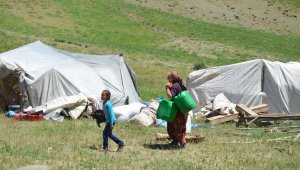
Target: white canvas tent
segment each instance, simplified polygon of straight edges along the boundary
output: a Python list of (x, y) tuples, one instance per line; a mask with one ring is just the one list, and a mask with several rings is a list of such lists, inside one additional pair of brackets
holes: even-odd
[[(111, 100), (114, 105), (123, 105), (126, 103), (138, 102), (140, 99), (137, 93), (135, 83), (135, 75), (128, 66), (122, 56), (114, 55), (90, 55), (73, 53), (59, 50), (46, 45), (38, 41), (1, 54), (0, 55), (0, 107), (15, 104), (20, 104), (26, 106), (30, 105), (34, 107), (41, 106), (47, 106), (47, 103), (52, 102), (60, 98), (65, 98), (73, 96), (81, 96), (99, 98), (102, 90), (107, 89), (111, 91), (112, 95)], [(61, 102), (64, 100), (58, 100)]]
[(270, 105), (270, 112), (277, 113), (300, 113), (300, 63), (296, 62), (285, 63), (277, 62), (273, 62), (258, 59), (246, 62), (223, 66), (205, 69), (203, 69), (190, 73), (188, 79), (188, 89), (191, 93), (198, 103), (197, 107), (195, 110), (196, 112), (200, 110), (201, 106), (204, 106), (208, 100), (212, 99), (218, 94), (222, 93), (233, 103), (243, 103), (249, 106), (252, 106), (265, 103)]

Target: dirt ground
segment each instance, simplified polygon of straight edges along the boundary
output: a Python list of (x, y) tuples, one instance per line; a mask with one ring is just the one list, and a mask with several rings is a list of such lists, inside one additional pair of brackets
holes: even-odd
[(255, 0), (251, 1), (247, 0), (186, 0), (182, 1), (180, 0), (163, 0), (159, 1), (155, 0), (123, 0), (126, 2), (139, 5), (171, 13), (180, 15), (191, 18), (198, 19), (202, 19), (211, 22), (222, 24), (239, 25), (248, 28), (252, 29), (256, 29), (273, 32), (281, 34), (296, 34), (300, 35), (300, 9), (290, 6), (277, 3), (269, 2), (265, 0)]

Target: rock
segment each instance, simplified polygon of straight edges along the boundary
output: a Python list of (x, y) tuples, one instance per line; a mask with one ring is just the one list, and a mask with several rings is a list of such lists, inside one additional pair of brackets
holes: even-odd
[(16, 169), (19, 170), (46, 170), (50, 169), (46, 166), (48, 165), (31, 165), (23, 167)]

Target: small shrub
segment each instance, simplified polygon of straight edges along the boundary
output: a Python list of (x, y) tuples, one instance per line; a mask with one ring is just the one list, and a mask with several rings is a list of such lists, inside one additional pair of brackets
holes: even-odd
[(200, 63), (196, 63), (193, 68), (194, 70), (198, 70), (207, 68), (206, 64), (203, 62), (198, 62)]

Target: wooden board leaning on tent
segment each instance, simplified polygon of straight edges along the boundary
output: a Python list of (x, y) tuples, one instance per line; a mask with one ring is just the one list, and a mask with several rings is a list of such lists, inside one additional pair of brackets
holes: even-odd
[(240, 113), (244, 112), (246, 115), (246, 116), (249, 115), (255, 116), (258, 115), (258, 114), (243, 104), (237, 104), (236, 107), (236, 111), (238, 111)]

